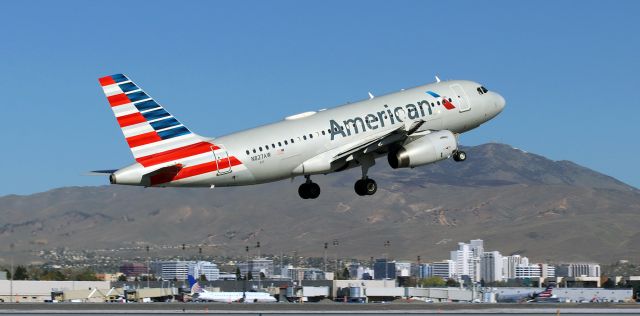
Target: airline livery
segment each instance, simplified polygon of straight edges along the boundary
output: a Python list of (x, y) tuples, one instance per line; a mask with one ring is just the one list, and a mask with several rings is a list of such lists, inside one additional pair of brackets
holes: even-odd
[(320, 194), (320, 187), (310, 179), (312, 175), (326, 174), (357, 167), (362, 168), (362, 177), (355, 182), (354, 190), (360, 196), (373, 195), (377, 190), (377, 183), (367, 175), (377, 158), (386, 156), (391, 168), (411, 168), (432, 163), (452, 157), (456, 161), (465, 161), (466, 153), (458, 149), (458, 138), (461, 133), (474, 129), (498, 115), (505, 106), (505, 98), (476, 82), (460, 80), (442, 81), (436, 77), (437, 82), (375, 97), (369, 92), (369, 99), (332, 108), (306, 112), (290, 116), (281, 121), (216, 138), (203, 137), (195, 133), (181, 123), (125, 75), (117, 74), (98, 79), (137, 163), (118, 170), (102, 170), (95, 173), (108, 174), (112, 184), (134, 185), (149, 187), (216, 187), (250, 185), (303, 176), (306, 181), (299, 186), (298, 193), (302, 199), (316, 199)]

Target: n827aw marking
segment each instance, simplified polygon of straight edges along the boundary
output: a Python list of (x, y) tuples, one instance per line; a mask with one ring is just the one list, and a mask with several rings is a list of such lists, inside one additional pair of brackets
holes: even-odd
[(458, 149), (457, 135), (477, 127), (498, 115), (505, 106), (505, 99), (497, 93), (488, 90), (478, 83), (463, 80), (441, 81), (378, 97), (371, 96), (366, 100), (325, 110), (307, 112), (287, 117), (282, 121), (231, 134), (214, 139), (197, 135), (181, 123), (124, 75), (118, 74), (98, 79), (101, 85), (135, 159), (136, 163), (118, 170), (104, 170), (95, 172), (110, 174), (110, 183), (151, 187), (202, 187), (251, 185), (302, 176), (307, 180), (297, 190), (303, 199), (316, 199), (320, 193), (320, 187), (310, 179), (311, 175), (332, 173), (361, 166), (363, 176), (355, 182), (354, 188), (357, 194), (362, 196), (374, 194), (377, 190), (377, 183), (368, 176), (368, 171), (378, 157), (386, 156), (391, 168), (411, 168), (432, 163), (452, 157), (457, 161), (464, 161), (467, 155)]

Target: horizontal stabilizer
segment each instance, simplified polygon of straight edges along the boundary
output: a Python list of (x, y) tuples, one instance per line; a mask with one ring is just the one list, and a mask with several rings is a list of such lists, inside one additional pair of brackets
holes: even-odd
[(88, 172), (84, 175), (91, 176), (101, 176), (110, 175), (117, 171), (117, 169), (112, 169), (114, 170), (97, 170)]

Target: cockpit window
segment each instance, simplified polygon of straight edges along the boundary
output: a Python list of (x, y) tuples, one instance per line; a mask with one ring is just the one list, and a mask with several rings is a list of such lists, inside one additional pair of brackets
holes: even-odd
[(488, 92), (488, 88), (487, 90), (484, 86), (481, 86), (480, 89), (484, 92), (482, 93), (487, 93)]
[(477, 91), (481, 96), (483, 93), (483, 92), (480, 86), (479, 88), (478, 86)]

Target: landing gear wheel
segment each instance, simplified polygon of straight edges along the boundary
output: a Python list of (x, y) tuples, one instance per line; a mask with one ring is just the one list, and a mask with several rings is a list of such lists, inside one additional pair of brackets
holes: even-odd
[(355, 192), (360, 196), (371, 195), (375, 194), (377, 191), (377, 183), (373, 180), (368, 178), (366, 179), (361, 179), (355, 182), (354, 187)]
[(310, 198), (308, 192), (307, 188), (308, 184), (306, 183), (304, 183), (300, 185), (298, 190), (299, 196), (303, 199), (308, 199)]
[(463, 151), (456, 151), (453, 155), (454, 161), (461, 162), (461, 161), (465, 161), (467, 157), (466, 158), (466, 153)]
[(320, 188), (318, 184), (309, 181), (304, 183), (300, 185), (298, 190), (299, 196), (303, 199), (315, 199), (319, 197), (320, 193)]

